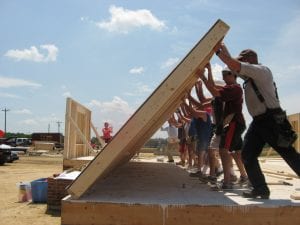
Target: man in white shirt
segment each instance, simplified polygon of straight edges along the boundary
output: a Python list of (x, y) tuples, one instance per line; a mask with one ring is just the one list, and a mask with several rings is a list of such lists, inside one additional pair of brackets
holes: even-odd
[(258, 162), (258, 157), (262, 151), (265, 144), (267, 143), (274, 148), (294, 171), (300, 177), (300, 155), (292, 145), (293, 141), (289, 141), (290, 137), (282, 137), (282, 129), (286, 132), (293, 134), (290, 124), (286, 118), (285, 113), (281, 108), (277, 94), (276, 87), (273, 80), (273, 76), (269, 68), (258, 63), (258, 58), (256, 52), (250, 49), (243, 50), (237, 58), (232, 58), (224, 43), (219, 43), (215, 48), (216, 55), (232, 70), (236, 72), (238, 76), (245, 80), (244, 86), (246, 103), (248, 110), (253, 119), (248, 129), (244, 139), (244, 144), (242, 150), (242, 158), (250, 181), (254, 189), (244, 192), (243, 196), (247, 198), (255, 198), (259, 197), (265, 199), (269, 198), (270, 192)]
[(168, 126), (164, 128), (161, 128), (161, 131), (167, 131), (168, 135), (167, 142), (166, 152), (165, 153), (168, 157), (168, 162), (174, 162), (173, 156), (172, 155), (172, 151), (177, 151), (179, 146), (178, 145), (179, 141), (178, 136), (178, 129), (173, 123), (172, 118), (171, 118), (169, 119), (168, 120)]

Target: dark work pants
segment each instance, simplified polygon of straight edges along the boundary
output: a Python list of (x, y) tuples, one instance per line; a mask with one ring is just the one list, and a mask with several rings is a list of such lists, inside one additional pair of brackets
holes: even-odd
[(244, 139), (244, 144), (242, 150), (242, 157), (247, 174), (250, 181), (254, 189), (261, 190), (263, 191), (268, 190), (266, 182), (258, 161), (258, 157), (261, 153), (266, 142), (267, 143), (276, 150), (287, 163), (295, 172), (300, 177), (300, 154), (291, 146), (287, 148), (278, 147), (277, 142), (277, 135), (275, 131), (274, 132), (275, 122), (270, 115), (259, 119), (254, 119), (251, 123), (248, 129)]

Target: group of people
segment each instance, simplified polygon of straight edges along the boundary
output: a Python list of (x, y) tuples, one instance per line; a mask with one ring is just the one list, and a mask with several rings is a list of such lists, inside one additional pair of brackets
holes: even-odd
[[(233, 168), (233, 160), (235, 161), (240, 173), (239, 183), (243, 184), (247, 183), (251, 188), (243, 193), (243, 197), (269, 199), (270, 192), (259, 164), (258, 158), (266, 143), (276, 150), (293, 170), (300, 177), (300, 155), (292, 145), (296, 138), (288, 121), (285, 113), (280, 106), (277, 90), (272, 73), (269, 68), (258, 63), (258, 57), (256, 52), (250, 49), (243, 50), (236, 59), (231, 56), (225, 44), (220, 42), (214, 49), (215, 53), (226, 66), (222, 71), (222, 75), (225, 85), (219, 85), (215, 83), (210, 64), (206, 64), (207, 76), (205, 76), (205, 69), (197, 71), (199, 78), (194, 87), (198, 99), (194, 98), (190, 92), (186, 94), (179, 108), (169, 117), (169, 131), (168, 147), (174, 146), (176, 134), (179, 142), (180, 162), (176, 163), (184, 166), (187, 161), (189, 168), (196, 166), (198, 171), (189, 174), (193, 177), (198, 177), (201, 181), (213, 183), (213, 189), (222, 190), (232, 189), (236, 179)], [(242, 134), (246, 129), (246, 123), (242, 112), (243, 100), (245, 94), (246, 106), (253, 119), (248, 128), (243, 139)], [(202, 84), (211, 92), (212, 98), (206, 98), (203, 93)], [(220, 173), (221, 164), (224, 175), (222, 182), (217, 182), (217, 177)], [(237, 82), (238, 77), (244, 80), (243, 88)], [(208, 175), (203, 169), (207, 167), (210, 169)], [(169, 161), (172, 162), (172, 158), (169, 154)]]

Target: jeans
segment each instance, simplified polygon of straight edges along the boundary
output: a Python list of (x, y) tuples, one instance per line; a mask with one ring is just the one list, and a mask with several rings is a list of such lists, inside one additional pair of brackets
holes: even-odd
[(268, 190), (266, 182), (258, 161), (258, 157), (261, 153), (265, 144), (268, 143), (286, 162), (293, 170), (300, 177), (300, 155), (292, 145), (286, 148), (277, 146), (278, 133), (274, 130), (275, 124), (274, 119), (270, 116), (263, 116), (258, 119), (254, 118), (249, 127), (245, 136), (242, 151), (242, 157), (244, 165), (250, 181), (254, 189), (263, 191)]

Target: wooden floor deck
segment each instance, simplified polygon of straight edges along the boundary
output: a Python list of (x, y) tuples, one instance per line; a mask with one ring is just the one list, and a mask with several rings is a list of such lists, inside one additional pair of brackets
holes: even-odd
[[(300, 181), (283, 161), (278, 159), (269, 159), (261, 163), (262, 168), (267, 171), (266, 176), (271, 192), (270, 199), (266, 200), (260, 199), (248, 199), (241, 197), (241, 193), (247, 188), (235, 184), (234, 190), (224, 191), (212, 191), (209, 184), (203, 184), (196, 178), (189, 177), (187, 170), (174, 164), (162, 163), (153, 159), (137, 158), (117, 169), (106, 178), (96, 182), (88, 192), (79, 199), (75, 200), (70, 197), (65, 198), (62, 203), (62, 225), (78, 224), (87, 225), (93, 224), (97, 225), (108, 224), (152, 224), (190, 224), (268, 224), (299, 224), (300, 218), (300, 201), (289, 198), (300, 186)], [(282, 181), (292, 185), (285, 185)]]

